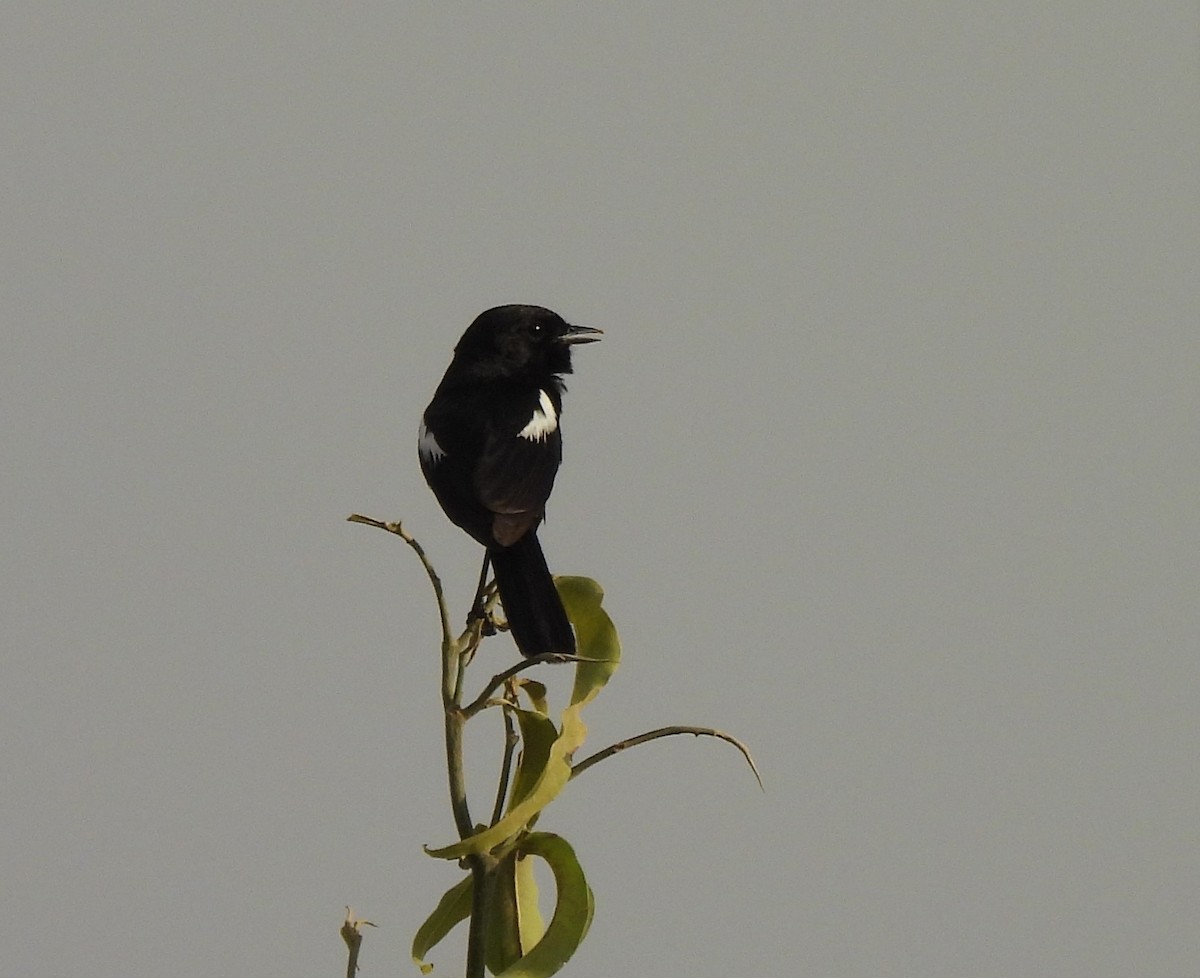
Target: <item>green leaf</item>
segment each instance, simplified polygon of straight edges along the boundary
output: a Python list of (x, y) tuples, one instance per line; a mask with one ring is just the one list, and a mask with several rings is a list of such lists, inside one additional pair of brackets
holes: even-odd
[(520, 850), (525, 856), (538, 856), (547, 862), (554, 875), (556, 887), (556, 905), (552, 919), (541, 940), (526, 954), (501, 973), (497, 978), (548, 978), (561, 969), (578, 948), (588, 931), (594, 910), (593, 896), (572, 847), (562, 837), (549, 833), (531, 833), (521, 841)]
[(487, 926), (486, 963), (491, 974), (499, 974), (511, 966), (542, 939), (546, 928), (538, 904), (538, 889), (534, 878), (531, 858), (522, 858), (513, 850), (497, 866), (493, 890), (493, 899)]
[(574, 704), (563, 711), (561, 732), (551, 746), (547, 759), (535, 783), (524, 798), (512, 807), (496, 824), (454, 844), (434, 850), (426, 849), (427, 853), (435, 858), (458, 859), (473, 853), (483, 853), (513, 838), (543, 809), (559, 794), (571, 777), (571, 757), (586, 739), (587, 729), (579, 713), (583, 704)]
[(411, 956), (424, 975), (433, 970), (433, 965), (424, 960), (429, 951), (441, 941), (457, 923), (469, 917), (471, 913), (473, 883), (472, 876), (468, 875), (444, 894), (435, 909), (419, 928), (413, 940)]
[(594, 661), (577, 663), (575, 681), (571, 699), (572, 704), (590, 702), (607, 682), (619, 664), (621, 652), (620, 640), (612, 620), (601, 606), (604, 593), (600, 584), (591, 578), (576, 576), (558, 576), (555, 581), (568, 616), (575, 627), (578, 643), (577, 655)]
[(548, 717), (539, 712), (516, 709), (512, 711), (516, 716), (521, 734), (522, 746), (512, 786), (508, 805), (510, 809), (523, 800), (531, 793), (545, 769), (554, 743), (558, 737), (558, 729)]

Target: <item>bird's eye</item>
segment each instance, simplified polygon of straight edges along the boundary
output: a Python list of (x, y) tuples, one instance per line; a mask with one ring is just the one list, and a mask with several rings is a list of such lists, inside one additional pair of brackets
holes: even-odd
[(540, 323), (532, 323), (530, 327), (531, 336), (538, 337), (544, 332), (544, 326)]

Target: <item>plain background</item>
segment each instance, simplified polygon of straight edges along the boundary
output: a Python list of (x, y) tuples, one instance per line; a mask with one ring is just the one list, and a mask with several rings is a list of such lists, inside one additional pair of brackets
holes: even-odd
[[(1200, 82), (1196, 4), (1089, 2), (753, 4), (8, 3), (0, 36), (3, 207), (2, 506), (3, 643), (0, 937), (6, 973), (103, 976), (340, 975), (343, 905), (371, 919), (362, 974), (407, 974), (411, 933), (459, 871), (420, 852), (453, 837), (440, 752), (435, 615), (419, 566), (399, 540), (343, 521), (352, 510), (406, 522), (431, 551), (462, 614), (480, 553), (438, 510), (415, 464), (416, 423), (462, 329), (488, 305), (535, 301), (607, 332), (603, 343), (579, 350), (565, 410), (566, 456), (543, 539), (554, 569), (599, 578), (626, 645), (624, 666), (589, 714), (592, 748), (664, 723), (709, 723), (744, 737), (762, 765), (764, 794), (731, 748), (688, 738), (640, 747), (590, 771), (541, 820), (573, 842), (597, 895), (597, 918), (570, 975), (1193, 976), (1200, 958), (1198, 367), (1200, 363)], [(495, 726), (475, 738), (474, 788), (485, 797)], [(508, 638), (490, 644), (478, 680), (514, 658)], [(438, 974), (462, 973), (456, 943), (437, 952)]]

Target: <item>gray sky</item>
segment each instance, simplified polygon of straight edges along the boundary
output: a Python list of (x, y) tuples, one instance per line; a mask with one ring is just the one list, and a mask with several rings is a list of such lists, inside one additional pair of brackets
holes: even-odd
[[(597, 916), (570, 975), (1063, 976), (1195, 974), (1200, 913), (1197, 366), (1200, 346), (1197, 12), (1195, 3), (849, 3), (825, 4), (10, 4), (0, 36), (5, 340), (0, 366), (3, 633), (0, 939), (11, 975), (339, 974), (342, 905), (371, 918), (363, 975), (405, 974), (411, 933), (459, 871), (420, 852), (453, 837), (440, 752), (435, 617), (419, 567), (399, 541), (342, 521), (352, 510), (405, 521), (431, 551), (461, 615), (477, 572), (478, 548), (442, 517), (415, 464), (415, 425), (462, 329), (487, 305), (525, 300), (606, 330), (605, 342), (579, 351), (565, 409), (566, 455), (543, 540), (554, 570), (597, 577), (625, 642), (624, 666), (589, 714), (592, 747), (668, 722), (716, 724), (751, 743), (768, 786), (761, 794), (734, 752), (712, 741), (675, 740), (623, 754), (577, 781), (540, 822), (573, 842), (597, 896)], [(479, 738), (473, 785), (484, 794), (494, 727)], [(511, 661), (511, 644), (495, 639), (478, 679)], [(462, 967), (457, 945), (436, 955), (441, 975)]]

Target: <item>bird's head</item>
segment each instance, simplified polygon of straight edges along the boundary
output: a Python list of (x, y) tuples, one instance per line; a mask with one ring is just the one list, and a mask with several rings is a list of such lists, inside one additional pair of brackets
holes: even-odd
[(571, 373), (571, 345), (599, 341), (602, 330), (569, 324), (558, 314), (539, 306), (514, 304), (495, 307), (480, 314), (463, 335), (455, 349), (455, 362), (469, 369), (475, 377), (499, 377), (539, 381), (549, 375)]

